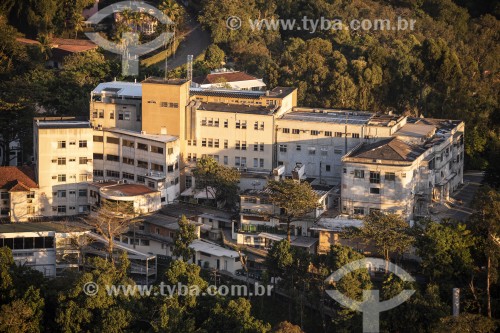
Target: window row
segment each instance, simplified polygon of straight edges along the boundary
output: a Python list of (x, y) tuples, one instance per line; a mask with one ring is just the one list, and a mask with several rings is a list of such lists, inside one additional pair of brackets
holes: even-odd
[[(69, 212), (72, 213), (76, 213), (77, 207), (78, 206), (71, 206), (60, 205), (56, 206), (52, 206), (52, 211), (54, 212), (61, 213), (65, 213)], [(90, 208), (90, 206), (88, 205), (79, 205), (78, 208), (78, 213), (84, 213), (89, 212)]]
[(87, 189), (79, 189), (78, 191), (76, 190), (61, 190), (55, 191), (53, 192), (53, 196), (59, 198), (65, 198), (69, 197), (72, 198), (76, 198), (78, 193), (78, 197), (87, 197)]
[[(144, 144), (146, 143), (135, 143), (132, 140), (122, 139), (122, 146), (132, 148), (136, 148), (140, 150), (148, 151), (159, 154), (164, 154), (164, 148), (159, 146)], [(106, 143), (119, 145), (121, 139), (113, 137), (106, 137)], [(103, 136), (94, 135), (93, 140), (95, 142), (103, 142)], [(167, 152), (170, 156), (174, 151), (173, 147), (169, 147)]]
[[(367, 215), (376, 212), (380, 212), (381, 210), (377, 208), (367, 208), (360, 206), (356, 206), (354, 207), (353, 208), (353, 214), (356, 215)], [(392, 212), (391, 210), (387, 210), (388, 213)]]
[[(235, 157), (234, 160), (234, 166), (237, 167), (248, 167), (247, 162), (247, 158), (245, 157)], [(264, 168), (265, 166), (265, 162), (263, 158), (253, 158), (253, 167), (256, 168)], [(197, 160), (197, 154), (195, 153), (188, 153), (187, 156), (187, 161), (190, 162), (196, 162)], [(210, 155), (204, 154), (203, 153), (202, 158), (207, 157), (211, 157), (218, 162), (220, 162), (220, 156), (218, 155)], [(227, 156), (223, 156), (223, 160), (222, 161), (224, 165), (229, 165), (229, 157)]]
[[(201, 143), (201, 147), (220, 148), (220, 140), (218, 139), (206, 138), (202, 138)], [(235, 149), (240, 150), (247, 150), (248, 146), (246, 141), (235, 140)], [(253, 145), (253, 151), (264, 151), (264, 143), (255, 142)], [(197, 146), (197, 140), (187, 140), (188, 146)], [(223, 145), (223, 149), (228, 149), (229, 145), (228, 140), (224, 140)]]
[[(64, 139), (63, 141), (57, 141), (57, 148), (60, 149), (64, 149), (67, 147), (67, 143)], [(87, 140), (79, 140), (78, 143), (79, 148), (86, 148), (88, 147), (87, 142)], [(69, 146), (76, 146), (76, 141), (70, 141), (68, 142)]]
[[(354, 133), (336, 132), (328, 131), (310, 130), (310, 134), (310, 135), (315, 136), (321, 135), (319, 134), (323, 132), (324, 132), (324, 136), (328, 137), (332, 137), (334, 133), (335, 138), (336, 137), (345, 137), (360, 138), (360, 134), (358, 133)], [(294, 129), (286, 128), (282, 128), (282, 133), (289, 134), (291, 131), (291, 133), (296, 135), (300, 134), (301, 130), (303, 132), (309, 131), (309, 130)]]
[[(57, 163), (57, 165), (66, 165), (67, 163), (67, 158), (65, 157), (59, 157), (56, 159), (52, 159), (52, 163)], [(84, 165), (82, 164), (87, 164), (87, 163), (92, 160), (86, 157), (79, 157), (79, 164)], [(76, 158), (69, 158), (68, 161), (71, 162), (76, 162)]]
[[(220, 121), (219, 123), (219, 118), (205, 118), (201, 120), (201, 126), (215, 127), (219, 127)], [(247, 129), (247, 121), (245, 120), (236, 120), (235, 123), (235, 128), (238, 129)], [(254, 124), (254, 130), (264, 130), (266, 124), (262, 121), (255, 121)], [(226, 119), (223, 122), (223, 127), (228, 129), (229, 125), (229, 121), (230, 120)]]
[[(65, 174), (57, 174), (59, 175), (52, 176), (53, 181), (54, 180), (56, 180), (59, 182), (66, 182), (68, 179), (69, 177), (70, 181), (74, 181), (77, 179), (77, 175), (70, 175), (68, 178), (67, 175)], [(78, 181), (81, 182), (91, 181), (92, 180), (92, 176), (91, 175), (83, 174), (79, 174), (78, 177)]]
[[(144, 175), (136, 175), (129, 173), (125, 172), (121, 172), (113, 170), (101, 170), (95, 169), (93, 172), (95, 177), (104, 177), (104, 174), (106, 174), (106, 177), (116, 178), (121, 179), (125, 179), (138, 182), (141, 183), (145, 183), (146, 180)], [(178, 184), (179, 180), (178, 176), (175, 179), (171, 180), (171, 185)], [(148, 186), (152, 188), (155, 188), (154, 182), (150, 182), (149, 181)]]
[[(381, 172), (379, 171), (370, 171), (369, 173), (369, 177), (370, 183), (377, 184), (381, 183)], [(363, 179), (365, 178), (365, 170), (363, 170), (356, 169), (350, 173), (354, 174), (354, 178), (358, 178)], [(384, 176), (385, 181), (395, 181), (396, 179), (396, 174), (393, 172), (386, 172), (385, 171)], [(347, 168), (343, 168), (343, 173), (347, 173)], [(406, 175), (404, 172), (401, 176), (405, 179)]]
[[(147, 161), (137, 159), (137, 161), (131, 158), (126, 157), (122, 157), (122, 163), (129, 165), (135, 165), (138, 167), (148, 169), (149, 167), (149, 162)], [(164, 172), (164, 165), (151, 162), (151, 170), (162, 172)], [(115, 162), (120, 162), (120, 158), (118, 155), (107, 154), (105, 160)], [(167, 171), (172, 172), (178, 169), (178, 164), (177, 162), (171, 165), (167, 165)], [(94, 153), (94, 160), (103, 160), (104, 156), (103, 154)], [(134, 163), (137, 162), (137, 164)]]
[[(179, 107), (179, 103), (165, 102), (160, 102), (160, 107), (177, 108)], [(149, 104), (156, 104), (156, 102), (154, 101), (148, 101)], [(151, 102), (153, 103), (150, 103)]]
[[(320, 147), (320, 152), (321, 156), (327, 156), (328, 154), (328, 147), (326, 146), (322, 146), (324, 147)], [(286, 153), (288, 150), (288, 145), (286, 144), (280, 144), (279, 147), (279, 152)], [(307, 148), (307, 150), (309, 155), (316, 155), (316, 147), (311, 146)], [(334, 154), (343, 154), (343, 150), (341, 149), (334, 149)], [(302, 151), (302, 145), (296, 145), (296, 151)]]

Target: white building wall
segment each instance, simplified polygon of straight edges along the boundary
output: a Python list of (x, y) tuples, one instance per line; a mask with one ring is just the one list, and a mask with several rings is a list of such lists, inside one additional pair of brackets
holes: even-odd
[[(133, 133), (127, 134), (104, 129), (105, 130), (94, 130), (94, 136), (103, 142), (94, 142), (94, 154), (101, 154), (103, 159), (94, 159), (94, 174), (95, 180), (124, 180), (131, 183), (140, 183), (157, 190), (161, 192), (162, 204), (166, 204), (170, 203), (180, 195), (180, 182), (179, 161), (180, 149), (179, 140), (174, 138), (168, 142), (164, 142), (166, 136), (157, 135), (157, 140), (149, 138), (139, 133)], [(153, 146), (163, 148), (162, 154), (151, 151)], [(118, 161), (112, 161), (108, 160), (108, 155), (118, 156)], [(118, 144), (108, 143), (108, 138), (118, 139)], [(143, 144), (147, 146), (147, 150), (138, 149), (138, 144)], [(153, 169), (153, 163), (161, 167), (163, 171)], [(127, 141), (132, 142), (133, 147), (124, 145)], [(139, 165), (138, 161), (142, 161), (146, 163), (143, 167)], [(126, 163), (125, 161), (133, 160), (133, 164)], [(125, 177), (124, 174), (128, 174), (129, 178)], [(117, 173), (109, 173), (113, 171)]]

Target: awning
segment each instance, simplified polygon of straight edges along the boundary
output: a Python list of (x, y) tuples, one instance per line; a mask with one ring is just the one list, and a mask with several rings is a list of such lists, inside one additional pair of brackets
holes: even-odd
[(282, 236), (274, 234), (266, 233), (261, 233), (257, 236), (268, 239), (275, 241), (279, 241), (283, 240), (286, 236)]
[(208, 191), (207, 189), (201, 189), (197, 190), (195, 196), (194, 194), (194, 198), (199, 199), (215, 199), (214, 194), (215, 191), (214, 190), (212, 187), (208, 187)]

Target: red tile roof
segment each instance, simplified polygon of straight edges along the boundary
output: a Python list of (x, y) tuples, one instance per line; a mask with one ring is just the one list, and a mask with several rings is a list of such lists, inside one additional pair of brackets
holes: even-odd
[[(65, 51), (70, 53), (74, 53), (83, 52), (97, 48), (96, 44), (89, 40), (81, 39), (72, 39), (56, 38), (52, 38), (50, 42), (53, 49), (58, 50)], [(17, 41), (24, 44), (33, 45), (39, 45), (40, 43), (36, 40), (29, 39), (25, 38), (16, 38)]]
[(197, 77), (192, 80), (199, 84), (211, 84), (228, 82), (232, 82), (252, 80), (258, 80), (258, 78), (249, 74), (242, 72), (236, 71), (238, 72), (225, 72), (208, 74), (204, 77)]
[(28, 191), (33, 188), (38, 188), (37, 182), (36, 184), (35, 179), (35, 175), (34, 171), (31, 167), (25, 166), (18, 167), (12, 166), (5, 166), (0, 168), (0, 188), (5, 190), (12, 191)]

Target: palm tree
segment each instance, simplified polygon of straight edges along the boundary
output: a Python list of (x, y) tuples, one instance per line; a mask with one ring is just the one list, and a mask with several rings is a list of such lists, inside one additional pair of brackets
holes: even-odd
[(44, 60), (48, 60), (51, 56), (52, 41), (51, 37), (47, 34), (41, 34), (37, 39), (39, 43), (39, 49), (41, 53), (44, 57)]
[(182, 12), (181, 7), (173, 0), (165, 0), (159, 5), (159, 9), (175, 23), (177, 24)]

